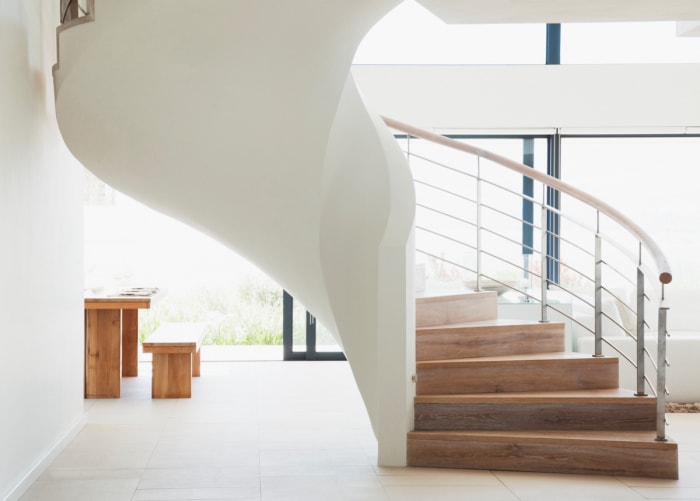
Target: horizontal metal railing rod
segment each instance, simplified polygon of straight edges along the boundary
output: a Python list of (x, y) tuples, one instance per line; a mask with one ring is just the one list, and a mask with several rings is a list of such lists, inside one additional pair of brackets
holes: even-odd
[[(589, 282), (591, 285), (595, 282), (594, 278), (575, 267), (565, 262), (560, 259), (554, 257), (550, 257), (551, 260), (557, 263), (561, 266), (563, 266), (567, 269), (575, 273), (575, 274)], [(558, 286), (567, 293), (568, 289), (560, 285)]]
[(408, 155), (413, 158), (417, 158), (433, 165), (438, 166), (450, 171), (470, 177), (476, 180), (476, 176), (465, 171), (442, 163), (421, 155), (416, 154), (412, 152), (407, 152)]
[(484, 184), (488, 185), (497, 189), (501, 192), (510, 194), (517, 198), (527, 199), (535, 204), (541, 204), (541, 202), (532, 197), (527, 196), (522, 193), (500, 185), (496, 182), (488, 180), (490, 179), (481, 178), (480, 181)]
[(454, 243), (467, 248), (471, 250), (476, 250), (476, 247), (469, 244), (463, 241), (435, 231), (422, 226), (417, 225), (416, 228), (417, 229), (436, 236), (450, 241)]
[(667, 259), (657, 243), (638, 225), (622, 213), (605, 202), (569, 184), (537, 171), (529, 167), (484, 149), (462, 143), (431, 132), (420, 129), (387, 117), (383, 117), (384, 122), (391, 128), (456, 150), (460, 150), (495, 162), (512, 170), (542, 183), (594, 207), (617, 222), (644, 244), (654, 258), (658, 272), (658, 279), (663, 285), (672, 282), (672, 272)]
[(513, 244), (518, 247), (532, 251), (533, 255), (540, 251), (534, 247), (523, 244), (522, 242), (506, 236), (502, 234), (490, 229), (486, 227), (482, 227), (482, 231), (489, 234), (497, 237), (500, 239)]
[(610, 342), (608, 339), (604, 338), (603, 337), (602, 342), (604, 343), (608, 346), (614, 351), (621, 357), (625, 359), (629, 364), (636, 368), (637, 365), (635, 361), (634, 361), (627, 355), (618, 347)]
[(520, 224), (526, 224), (531, 227), (539, 229), (540, 228), (533, 223), (526, 221), (519, 217), (505, 211), (497, 208), (491, 205), (482, 202), (481, 207), (487, 209), (493, 213), (495, 213), (517, 222)]
[[(630, 277), (625, 275), (622, 271), (615, 266), (613, 266), (610, 262), (603, 260), (601, 264), (605, 265), (605, 269), (609, 271), (614, 273), (618, 278), (618, 279), (622, 280), (631, 286), (635, 286), (635, 282)], [(633, 264), (632, 262), (627, 264)], [(607, 289), (605, 290), (610, 293)]]
[(422, 254), (444, 262), (471, 273), (476, 274), (477, 272), (476, 270), (450, 260), (445, 258), (442, 256), (438, 256), (434, 254), (427, 251), (421, 250), (423, 249), (416, 248), (416, 252), (417, 252)]
[[(556, 208), (547, 206), (548, 210), (562, 218), (572, 222), (581, 229), (585, 229), (593, 233), (597, 233), (605, 243), (611, 245), (624, 255), (632, 262), (636, 261), (636, 256), (629, 251), (629, 247), (624, 245), (611, 235), (598, 231), (592, 226)], [(502, 191), (513, 195), (532, 203), (537, 206), (541, 206), (542, 203), (536, 198), (508, 189), (486, 179), (481, 179), (482, 183), (490, 185)], [(471, 178), (476, 180), (476, 176), (469, 173), (415, 154), (411, 154), (435, 165), (448, 169), (454, 172)], [(525, 221), (487, 204), (482, 204), (483, 207), (535, 228), (539, 228), (535, 225)], [(423, 181), (417, 180), (417, 182), (459, 198), (474, 203), (478, 203), (469, 197), (465, 197), (445, 189), (430, 184)], [(589, 251), (580, 245), (560, 234), (555, 236), (559, 241), (564, 242), (593, 257), (593, 253)], [(611, 266), (611, 269), (615, 271), (621, 278), (631, 284), (634, 282)], [(643, 269), (651, 276), (649, 266), (642, 264)], [(580, 271), (576, 271), (584, 276)]]
[[(495, 259), (512, 267), (521, 271), (529, 273), (535, 277), (541, 279), (541, 276), (522, 266), (509, 260), (497, 255), (487, 251), (483, 250), (481, 252), (485, 255)], [(482, 275), (487, 276), (483, 272)], [(512, 288), (516, 291), (518, 289)]]
[[(491, 152), (386, 118), (387, 126), (403, 133), (476, 156), (476, 175), (427, 159), (430, 165), (441, 166), (460, 176), (449, 175), (445, 188), (417, 179), (416, 184), (476, 204), (476, 224), (463, 219), (464, 206), (453, 214), (418, 202), (419, 207), (475, 228), (476, 247), (463, 242), (463, 237), (452, 237), (424, 227), (420, 230), (476, 252), (476, 270), (447, 258), (443, 249), (439, 254), (420, 249), (416, 251), (453, 267), (448, 273), (457, 279), (460, 269), (476, 275), (477, 288), (481, 288), (481, 280), (485, 278), (540, 304), (542, 321), (547, 321), (547, 311), (556, 312), (595, 337), (595, 356), (603, 356), (603, 344), (637, 370), (637, 395), (646, 394), (646, 388), (657, 396), (657, 439), (665, 440), (663, 425), (666, 356), (665, 337), (666, 308), (659, 307), (658, 365), (644, 345), (644, 337), (649, 325), (644, 316), (644, 303), (650, 300), (644, 291), (643, 282), (654, 276), (660, 285), (662, 302), (664, 285), (673, 281), (670, 266), (657, 244), (635, 223), (606, 203), (560, 180)], [(487, 166), (490, 161), (542, 185), (542, 201), (490, 179), (493, 166)], [(556, 288), (565, 294), (563, 301), (576, 300), (593, 312), (593, 329), (575, 317), (573, 310), (568, 313), (551, 301), (550, 288)], [(522, 277), (528, 279), (531, 287), (539, 279), (540, 298), (532, 288), (515, 286), (504, 279), (497, 279), (484, 272), (482, 257), (488, 258), (489, 268), (522, 272)], [(603, 309), (604, 301), (611, 300), (637, 318), (637, 326), (633, 333), (618, 317)], [(635, 361), (613, 342), (617, 336), (609, 337), (605, 331), (622, 332), (621, 338), (632, 338), (636, 344)], [(637, 308), (633, 307), (611, 290), (610, 284), (617, 288), (633, 286), (637, 291)], [(534, 212), (537, 207), (542, 214), (539, 227), (531, 220), (523, 220), (527, 201)], [(494, 195), (510, 206), (509, 210), (483, 201), (481, 194), (485, 187), (489, 196)], [(514, 222), (522, 229), (523, 237), (519, 238), (497, 229), (500, 224), (514, 231)], [(594, 279), (578, 267), (589, 257), (595, 273)], [(507, 243), (521, 248), (522, 265), (513, 261), (514, 255)], [(638, 271), (642, 284), (629, 278), (625, 271), (629, 266)], [(647, 374), (647, 358), (656, 372), (656, 385), (652, 384)], [(552, 189), (557, 195), (557, 205), (567, 208), (567, 212), (549, 205)], [(587, 291), (592, 287), (593, 303), (574, 290), (582, 288)], [(580, 220), (589, 212), (596, 222), (592, 225)], [(567, 274), (568, 287), (560, 283), (560, 274)], [(489, 235), (490, 250), (483, 247), (484, 235)], [(539, 231), (539, 247), (534, 242), (533, 235), (535, 230)], [(476, 189), (476, 201), (465, 195)], [(516, 200), (523, 208), (523, 217), (519, 217), (520, 208), (515, 209)], [(591, 251), (587, 243), (589, 238), (596, 251)], [(561, 260), (565, 254), (574, 265)], [(465, 196), (451, 191), (464, 189)], [(549, 228), (551, 219), (556, 220), (556, 226)], [(540, 256), (531, 265), (530, 257)], [(429, 241), (432, 246), (440, 241), (435, 239)], [(549, 274), (551, 269), (556, 270), (556, 275)], [(656, 267), (653, 274), (646, 270)], [(570, 214), (573, 205), (576, 216)], [(465, 176), (464, 184), (458, 177)], [(430, 194), (421, 189), (420, 194)], [(532, 235), (526, 238), (526, 230)]]
[(414, 182), (435, 190), (455, 197), (469, 202), (474, 204), (478, 203), (473, 199), (459, 194), (432, 184), (415, 178)]
[(417, 202), (416, 206), (421, 208), (446, 217), (451, 219), (474, 227), (476, 226), (474, 223), (464, 219), (434, 208), (427, 206), (423, 204), (418, 204)]

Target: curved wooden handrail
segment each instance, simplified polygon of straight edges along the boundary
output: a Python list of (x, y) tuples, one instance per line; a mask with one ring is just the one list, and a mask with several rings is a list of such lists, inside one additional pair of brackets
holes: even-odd
[(457, 150), (484, 158), (531, 178), (541, 182), (573, 197), (595, 208), (605, 214), (632, 233), (650, 253), (655, 261), (659, 276), (659, 280), (663, 285), (672, 282), (672, 272), (667, 260), (657, 243), (637, 224), (613, 207), (591, 195), (565, 182), (537, 171), (529, 167), (489, 151), (454, 140), (398, 121), (387, 117), (381, 117), (388, 127), (407, 134)]

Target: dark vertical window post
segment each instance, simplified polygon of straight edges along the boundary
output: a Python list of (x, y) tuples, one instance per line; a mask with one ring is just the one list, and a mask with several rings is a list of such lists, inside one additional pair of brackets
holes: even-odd
[(306, 323), (305, 327), (306, 333), (306, 346), (307, 360), (315, 360), (317, 352), (316, 351), (316, 318), (307, 311), (306, 314)]
[[(548, 211), (547, 218), (547, 271), (546, 279), (551, 283), (559, 284), (560, 279), (560, 268), (559, 264), (560, 252), (560, 217), (558, 213)], [(560, 65), (561, 39), (561, 24), (547, 24), (546, 49), (546, 65)], [(549, 139), (549, 157), (547, 174), (557, 178), (561, 178), (561, 137), (558, 131)], [(547, 187), (546, 205), (558, 210), (561, 208), (560, 194), (557, 190)]]
[[(559, 263), (560, 253), (560, 217), (559, 213), (552, 211), (548, 211), (547, 216), (547, 278), (550, 283), (559, 284), (560, 280), (560, 267)], [(558, 131), (549, 139), (549, 155), (548, 170), (547, 174), (558, 179), (561, 178), (561, 136)], [(547, 206), (557, 209), (561, 209), (561, 197), (559, 191), (547, 186), (546, 195), (546, 202)]]
[(292, 360), (296, 359), (293, 349), (293, 298), (285, 289), (283, 292), (283, 361)]
[(346, 358), (343, 352), (317, 351), (316, 338), (316, 319), (310, 312), (306, 312), (305, 332), (306, 348), (305, 352), (295, 352), (293, 343), (294, 333), (294, 322), (293, 318), (294, 304), (294, 299), (285, 289), (283, 292), (283, 360), (287, 361), (296, 360), (308, 360), (344, 361)]
[(546, 29), (547, 29), (546, 42), (546, 64), (551, 64), (556, 65), (560, 64), (561, 42), (561, 24), (547, 24)]
[[(523, 198), (522, 207), (522, 218), (523, 222), (522, 229), (522, 253), (524, 257), (524, 268), (529, 269), (528, 262), (529, 260), (528, 256), (532, 255), (533, 251), (533, 234), (534, 212), (533, 203), (531, 199), (534, 196), (534, 182), (532, 178), (523, 175), (523, 184), (522, 189), (523, 195), (529, 199)], [(523, 138), (523, 164), (534, 168), (534, 138)]]

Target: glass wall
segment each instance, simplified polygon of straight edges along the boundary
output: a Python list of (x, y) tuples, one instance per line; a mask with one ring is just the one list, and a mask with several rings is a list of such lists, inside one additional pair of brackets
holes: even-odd
[(545, 54), (544, 50), (546, 33), (543, 24), (495, 25), (448, 25), (419, 4), (413, 1), (405, 1), (383, 18), (367, 35), (356, 52), (354, 64), (544, 64)]
[[(454, 25), (445, 23), (415, 1), (405, 1), (383, 18), (367, 35), (356, 53), (354, 64), (545, 64), (546, 31), (545, 24), (471, 24)], [(655, 63), (700, 63), (700, 37), (678, 36), (676, 21), (654, 22), (565, 23), (561, 28), (561, 64), (632, 64)]]
[[(477, 198), (481, 196), (487, 205), (481, 213), (481, 223), (484, 230), (480, 236), (484, 247), (493, 251), (490, 256), (483, 256), (482, 271), (494, 281), (487, 286), (482, 282), (482, 288), (497, 287), (498, 282), (527, 288), (532, 277), (523, 270), (530, 270), (533, 238), (533, 221), (537, 227), (540, 223), (539, 211), (535, 216), (533, 205), (522, 200), (521, 193), (542, 201), (542, 193), (534, 193), (532, 182), (521, 175), (479, 159), (425, 141), (411, 139), (408, 146), (404, 137), (401, 141), (410, 151), (410, 165), (416, 184), (417, 209), (416, 214), (416, 263), (424, 268), (426, 289), (435, 290), (473, 288), (477, 286), (474, 270), (477, 246), (477, 231), (473, 221)], [(549, 163), (548, 138), (528, 136), (494, 137), (452, 135), (453, 139), (497, 153), (516, 162), (529, 165), (543, 173), (547, 172)], [(521, 235), (521, 239), (507, 240), (502, 235)], [(477, 188), (477, 176), (481, 181)]]
[(604, 137), (578, 137), (570, 136), (562, 138), (562, 179), (588, 192), (609, 203), (633, 220), (640, 222), (645, 230), (659, 243), (666, 254), (674, 271), (674, 288), (687, 287), (695, 289), (700, 282), (700, 269), (694, 259), (700, 254), (700, 200), (695, 173), (700, 169), (700, 137)]
[(659, 63), (700, 63), (700, 37), (680, 37), (676, 35), (676, 22), (639, 22), (635, 23), (570, 23), (562, 25), (561, 36), (561, 64), (636, 64)]

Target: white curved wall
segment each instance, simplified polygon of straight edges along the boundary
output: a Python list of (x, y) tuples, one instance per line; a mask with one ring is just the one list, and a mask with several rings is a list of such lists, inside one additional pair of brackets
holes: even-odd
[(406, 170), (405, 159), (381, 121), (367, 113), (353, 81), (349, 76), (329, 138), (325, 164), (328, 168), (324, 181), (320, 232), (321, 262), (332, 308), (337, 322), (352, 336), (351, 343), (344, 341), (345, 350), (367, 406), (370, 416), (377, 416), (373, 423), (379, 442), (379, 464), (405, 464), (405, 432), (412, 428), (413, 388), (411, 378), (415, 365), (415, 326), (413, 274), (414, 244), (407, 236), (411, 233), (415, 203), (413, 180)]
[[(187, 1), (183, 0), (96, 0), (94, 21), (61, 32), (59, 66), (55, 72), (57, 117), (66, 144), (88, 169), (117, 189), (214, 237), (257, 265), (313, 312), (339, 338), (348, 356), (380, 443), (380, 459), (383, 464), (405, 464), (405, 441), (411, 397), (410, 372), (404, 356), (397, 365), (395, 353), (410, 351), (413, 300), (406, 297), (407, 276), (413, 275), (408, 249), (414, 206), (410, 172), (388, 131), (368, 115), (349, 75), (353, 55), (366, 31), (400, 0), (331, 1), (326, 0), (233, 2), (226, 0)], [(397, 396), (391, 399), (381, 398), (384, 391)]]
[(35, 0), (3, 0), (0, 4), (0, 59), (2, 66), (0, 81), (0, 242), (0, 416), (0, 499), (17, 499), (65, 440), (80, 429), (84, 419), (83, 404), (82, 205), (82, 168), (69, 154), (62, 142), (55, 123), (51, 83), (51, 69), (55, 56), (55, 27), (58, 20), (58, 4)]

